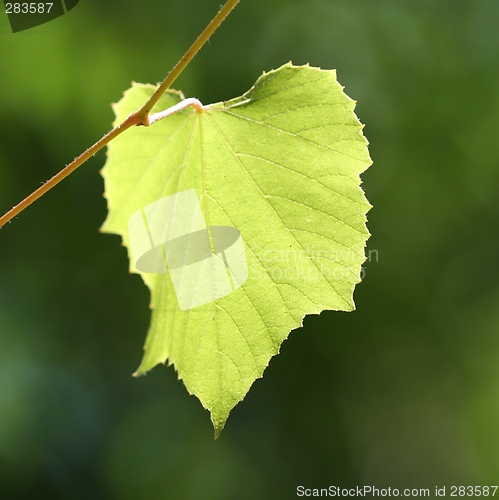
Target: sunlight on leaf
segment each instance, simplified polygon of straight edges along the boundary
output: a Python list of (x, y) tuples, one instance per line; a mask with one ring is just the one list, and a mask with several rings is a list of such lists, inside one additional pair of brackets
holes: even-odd
[[(173, 363), (189, 392), (195, 394), (209, 412), (218, 437), (233, 407), (244, 397), (255, 380), (259, 378), (292, 329), (299, 328), (306, 314), (316, 314), (326, 309), (353, 311), (353, 290), (360, 277), (368, 231), (365, 225), (369, 205), (360, 186), (360, 175), (371, 163), (361, 125), (354, 112), (355, 103), (344, 94), (334, 71), (289, 64), (261, 76), (249, 91), (237, 99), (212, 105), (202, 112), (189, 108), (147, 127), (135, 127), (110, 143), (104, 173), (109, 212), (103, 231), (121, 235), (129, 251), (131, 271), (140, 273), (151, 292), (152, 318), (143, 359), (137, 373), (142, 374), (161, 362)], [(135, 83), (115, 107), (117, 124), (144, 103), (155, 87)], [(165, 94), (154, 111), (164, 110), (182, 100), (178, 91)]]

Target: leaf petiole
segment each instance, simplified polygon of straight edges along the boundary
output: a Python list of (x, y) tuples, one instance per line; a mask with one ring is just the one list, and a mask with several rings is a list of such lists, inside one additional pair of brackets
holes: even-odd
[(183, 100), (177, 104), (163, 111), (148, 116), (148, 124), (151, 125), (156, 122), (173, 114), (183, 110), (188, 107), (194, 107), (198, 111), (202, 111), (207, 108), (196, 98), (189, 98)]

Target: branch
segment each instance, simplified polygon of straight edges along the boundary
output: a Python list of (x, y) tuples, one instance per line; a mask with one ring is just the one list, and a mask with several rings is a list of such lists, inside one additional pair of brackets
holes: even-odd
[(152, 96), (148, 100), (141, 109), (136, 112), (139, 118), (144, 120), (143, 125), (147, 125), (147, 117), (154, 106), (159, 100), (185, 68), (229, 14), (239, 2), (241, 0), (228, 0), (218, 13), (203, 31), (181, 59), (158, 87)]
[(192, 106), (199, 110), (203, 109), (202, 103), (194, 99), (187, 99), (169, 109), (150, 116), (150, 112), (161, 97), (168, 89), (233, 9), (241, 0), (228, 0), (225, 4), (183, 56), (148, 100), (140, 109), (133, 113), (122, 123), (114, 128), (39, 188), (0, 218), (0, 228), (55, 186), (111, 141), (130, 127), (138, 125), (148, 126), (158, 120), (181, 110), (188, 106)]

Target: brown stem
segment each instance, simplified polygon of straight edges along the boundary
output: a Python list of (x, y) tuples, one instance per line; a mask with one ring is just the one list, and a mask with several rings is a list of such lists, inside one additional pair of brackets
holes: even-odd
[(124, 122), (112, 130), (104, 136), (49, 180), (14, 207), (0, 218), (0, 228), (52, 188), (75, 170), (82, 164), (125, 130), (138, 123), (135, 113), (127, 118)]
[(108, 133), (49, 180), (0, 218), (0, 228), (60, 182), (111, 141), (130, 127), (136, 125), (150, 125), (149, 116), (152, 109), (166, 91), (225, 19), (240, 0), (228, 0), (218, 13), (200, 35), (148, 100), (139, 110), (132, 114), (122, 123)]
[(144, 121), (140, 123), (148, 126), (148, 116), (154, 106), (159, 100), (198, 52), (239, 2), (241, 0), (228, 0), (218, 13), (207, 26), (164, 80), (140, 110), (137, 111), (138, 118)]

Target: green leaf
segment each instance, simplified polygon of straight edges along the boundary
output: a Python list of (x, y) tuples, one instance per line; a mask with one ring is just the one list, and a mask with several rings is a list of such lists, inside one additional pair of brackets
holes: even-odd
[[(360, 187), (360, 175), (371, 163), (361, 124), (354, 113), (355, 102), (345, 96), (334, 71), (289, 64), (261, 76), (252, 88), (239, 98), (209, 106), (204, 112), (188, 108), (148, 127), (134, 127), (110, 143), (104, 173), (109, 212), (103, 231), (121, 235), (129, 251), (131, 272), (139, 272), (151, 291), (152, 318), (139, 375), (166, 361), (174, 365), (189, 392), (195, 394), (210, 413), (218, 437), (232, 408), (244, 397), (255, 380), (259, 378), (292, 329), (299, 328), (306, 314), (317, 314), (326, 309), (349, 311), (354, 309), (353, 290), (360, 277), (367, 237), (366, 214), (370, 207)], [(154, 86), (134, 84), (115, 107), (116, 124), (140, 107), (153, 92)], [(153, 111), (161, 111), (183, 99), (179, 92), (169, 91)], [(129, 232), (143, 230), (143, 239), (131, 243)], [(165, 266), (162, 274), (155, 272), (154, 257)], [(149, 250), (148, 257), (138, 262), (139, 254)]]

